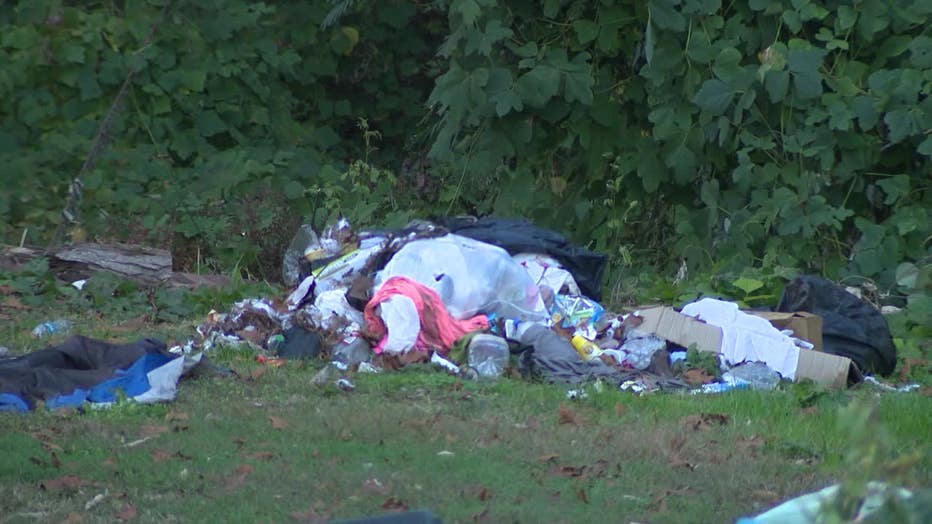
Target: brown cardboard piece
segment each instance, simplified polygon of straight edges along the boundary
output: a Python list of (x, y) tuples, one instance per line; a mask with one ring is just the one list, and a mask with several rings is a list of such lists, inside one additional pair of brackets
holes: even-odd
[(822, 328), (823, 322), (821, 316), (806, 312), (796, 312), (792, 313), (778, 312), (752, 311), (744, 311), (747, 313), (767, 319), (772, 325), (781, 330), (787, 329), (792, 331), (796, 337), (812, 343), (815, 350), (822, 351)]
[[(645, 321), (636, 329), (648, 333), (652, 333), (678, 345), (685, 347), (695, 344), (698, 350), (717, 353), (721, 352), (722, 334), (721, 329), (680, 313), (669, 307), (657, 307), (640, 310), (638, 314)], [(801, 349), (796, 371), (796, 380), (809, 379), (822, 384), (842, 387), (846, 386), (851, 361), (847, 358), (818, 351)], [(819, 322), (821, 328), (821, 318), (817, 317)]]

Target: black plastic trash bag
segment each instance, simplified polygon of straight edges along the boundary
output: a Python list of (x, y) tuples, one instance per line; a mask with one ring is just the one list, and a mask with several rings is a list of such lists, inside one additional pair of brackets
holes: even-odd
[(823, 320), (823, 351), (850, 358), (864, 372), (885, 375), (892, 373), (896, 364), (896, 350), (885, 318), (875, 307), (850, 293), (840, 286), (817, 276), (800, 276), (786, 286), (776, 310), (782, 312), (806, 311), (821, 316)]
[(558, 260), (573, 276), (584, 295), (597, 301), (601, 300), (601, 284), (607, 262), (607, 256), (570, 243), (566, 237), (554, 231), (538, 227), (526, 219), (484, 217), (477, 220), (471, 217), (463, 218), (447, 218), (441, 222), (450, 232), (503, 248), (512, 255), (523, 253), (547, 254)]

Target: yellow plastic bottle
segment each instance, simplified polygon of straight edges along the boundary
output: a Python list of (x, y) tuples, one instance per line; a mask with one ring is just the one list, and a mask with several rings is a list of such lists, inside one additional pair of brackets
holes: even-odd
[(571, 340), (571, 344), (583, 360), (588, 361), (597, 356), (601, 353), (601, 348), (595, 343), (580, 335), (576, 335)]

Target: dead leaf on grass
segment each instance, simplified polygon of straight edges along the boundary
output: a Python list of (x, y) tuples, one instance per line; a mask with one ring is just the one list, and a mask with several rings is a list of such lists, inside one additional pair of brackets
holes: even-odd
[(231, 438), (231, 441), (235, 444), (240, 448), (244, 446), (247, 440), (243, 437), (237, 436)]
[(648, 510), (657, 513), (664, 513), (668, 511), (668, 507), (667, 500), (672, 497), (681, 497), (687, 494), (690, 490), (690, 488), (686, 487), (685, 488), (671, 489), (664, 490), (658, 494), (654, 496), (648, 506)]
[(269, 416), (268, 418), (273, 429), (281, 430), (286, 429), (289, 425), (287, 421), (279, 417)]
[(623, 416), (626, 412), (626, 406), (627, 405), (618, 403), (614, 407), (616, 415), (620, 417)]
[(121, 520), (131, 520), (135, 519), (138, 515), (137, 510), (134, 505), (130, 504), (126, 504), (114, 517)]
[(585, 504), (588, 504), (589, 502), (588, 496), (583, 488), (580, 488), (576, 490), (576, 494), (578, 499)]
[(40, 482), (40, 488), (47, 491), (54, 491), (66, 489), (76, 489), (89, 483), (77, 476), (71, 475), (67, 475)]
[(249, 375), (252, 380), (257, 380), (263, 376), (267, 371), (269, 367), (260, 367), (251, 371)]
[(384, 510), (389, 511), (408, 511), (408, 505), (401, 500), (393, 497), (388, 497), (383, 503), (380, 507)]
[(151, 452), (151, 457), (154, 462), (161, 462), (169, 459), (173, 456), (171, 453), (163, 450), (156, 449)]
[(252, 458), (257, 460), (270, 461), (274, 459), (276, 455), (274, 452), (268, 451), (259, 451), (245, 455), (249, 458)]
[(553, 453), (549, 453), (540, 456), (536, 459), (540, 462), (545, 463), (557, 461), (555, 460), (558, 459), (560, 455), (558, 454)]
[(582, 418), (571, 410), (565, 405), (561, 404), (558, 409), (558, 420), (560, 425), (571, 424), (577, 426), (581, 425), (583, 422)]
[(728, 424), (732, 418), (728, 415), (715, 413), (700, 413), (698, 414), (692, 414), (681, 418), (680, 423), (682, 427), (696, 431), (708, 429), (714, 426), (723, 426)]
[(71, 512), (67, 515), (65, 519), (61, 521), (61, 524), (75, 524), (80, 523), (84, 521), (84, 516), (78, 513)]
[(348, 428), (341, 431), (340, 435), (340, 439), (343, 441), (348, 441), (352, 439), (354, 435)]
[(179, 411), (171, 411), (166, 415), (165, 419), (167, 422), (180, 421), (187, 421), (190, 417), (188, 413)]
[(10, 309), (23, 311), (27, 311), (31, 309), (30, 307), (22, 303), (19, 298), (14, 296), (10, 296), (1, 303), (0, 302), (0, 307)]
[(248, 464), (238, 466), (235, 470), (234, 474), (226, 478), (225, 485), (228, 488), (238, 488), (245, 484), (248, 477), (253, 472), (253, 467)]
[(736, 441), (736, 446), (738, 450), (753, 456), (764, 444), (764, 439), (758, 435), (754, 435), (749, 437), (739, 437)]
[(689, 386), (697, 386), (712, 383), (716, 378), (705, 371), (697, 368), (687, 370), (683, 373), (682, 378)]
[(140, 438), (152, 438), (169, 431), (169, 427), (162, 425), (154, 425), (148, 424), (140, 427)]

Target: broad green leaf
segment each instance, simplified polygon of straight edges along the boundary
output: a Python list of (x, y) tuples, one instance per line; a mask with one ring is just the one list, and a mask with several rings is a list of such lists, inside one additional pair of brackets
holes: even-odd
[(694, 97), (693, 102), (705, 111), (713, 115), (721, 115), (728, 109), (736, 93), (729, 85), (722, 81), (717, 79), (711, 79), (705, 81), (700, 89)]
[(487, 56), (491, 55), (493, 45), (503, 39), (510, 38), (513, 34), (512, 29), (502, 26), (500, 20), (490, 20), (486, 25), (485, 31), (483, 32), (478, 46), (478, 50), (482, 55)]
[(565, 93), (564, 97), (566, 101), (571, 103), (577, 101), (585, 105), (591, 105), (593, 102), (593, 94), (592, 89), (594, 81), (588, 70), (576, 73), (565, 73)]
[(879, 119), (879, 115), (875, 108), (875, 101), (872, 97), (866, 96), (859, 96), (854, 99), (853, 108), (858, 120), (859, 125), (862, 131), (867, 131), (875, 127)]
[(909, 175), (902, 174), (884, 178), (875, 183), (883, 190), (885, 195), (884, 204), (891, 206), (900, 198), (905, 195), (909, 194), (910, 188), (910, 179)]
[(481, 14), (481, 8), (475, 0), (455, 0), (450, 9), (454, 12), (458, 12), (461, 16), (465, 25), (470, 26), (474, 25)]
[(733, 285), (744, 292), (747, 296), (755, 291), (764, 287), (764, 282), (754, 279), (744, 277), (740, 277), (732, 282)]
[(542, 107), (552, 98), (556, 95), (560, 87), (560, 72), (556, 69), (550, 66), (541, 64), (519, 77), (517, 81), (516, 90), (524, 103), (533, 107)]
[(888, 128), (888, 138), (891, 143), (897, 143), (924, 130), (923, 124), (922, 111), (919, 107), (906, 108), (896, 109), (887, 113), (884, 117), (884, 121)]
[(919, 275), (919, 269), (915, 264), (908, 262), (904, 262), (897, 267), (895, 278), (898, 286), (908, 289), (914, 289)]
[(784, 100), (788, 91), (790, 75), (788, 71), (767, 71), (765, 78), (764, 85), (771, 102), (778, 103)]
[(585, 19), (581, 20), (573, 21), (573, 27), (576, 33), (578, 42), (582, 45), (585, 45), (595, 40), (598, 36), (599, 26), (595, 21)]
[(552, 19), (556, 17), (560, 9), (561, 5), (561, 0), (544, 0), (544, 7), (543, 12), (545, 17)]
[(914, 38), (909, 45), (909, 49), (911, 54), (910, 61), (915, 67), (922, 69), (927, 69), (932, 68), (932, 38), (925, 35), (921, 35)]
[(294, 180), (290, 180), (285, 184), (283, 188), (283, 192), (286, 198), (290, 200), (294, 200), (300, 198), (304, 195), (304, 187), (298, 182)]
[(932, 135), (926, 137), (926, 139), (918, 146), (917, 151), (919, 153), (927, 156), (932, 158)]
[(202, 136), (207, 137), (213, 136), (227, 130), (227, 126), (216, 111), (209, 110), (199, 112), (196, 117), (196, 124), (198, 131)]
[(650, 0), (648, 6), (652, 23), (656, 24), (658, 29), (664, 29), (682, 33), (686, 28), (686, 19), (675, 7), (675, 0)]

